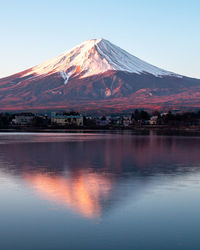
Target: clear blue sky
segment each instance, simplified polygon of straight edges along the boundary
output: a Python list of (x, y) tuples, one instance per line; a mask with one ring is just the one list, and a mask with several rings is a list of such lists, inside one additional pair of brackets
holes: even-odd
[(93, 38), (105, 38), (140, 58), (146, 61), (162, 68), (193, 77), (200, 78), (200, 0), (194, 0), (101, 0), (97, 1), (93, 0), (47, 0), (12, 0), (0, 0), (0, 77), (8, 75), (38, 64), (46, 60), (58, 55), (85, 40)]

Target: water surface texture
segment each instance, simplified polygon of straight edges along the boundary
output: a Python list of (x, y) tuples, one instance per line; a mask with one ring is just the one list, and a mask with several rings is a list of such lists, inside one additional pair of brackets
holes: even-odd
[(119, 134), (97, 133), (44, 134), (34, 133), (21, 134), (15, 133), (5, 134), (0, 134), (0, 249), (71, 249), (200, 249), (200, 137), (167, 136), (147, 135), (135, 135), (128, 133)]

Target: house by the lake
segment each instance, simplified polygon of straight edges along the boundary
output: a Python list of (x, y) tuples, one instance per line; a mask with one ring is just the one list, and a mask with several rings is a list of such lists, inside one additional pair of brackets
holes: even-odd
[(60, 126), (76, 126), (80, 127), (83, 126), (83, 116), (79, 114), (61, 113), (52, 112), (51, 115), (51, 124), (56, 124)]

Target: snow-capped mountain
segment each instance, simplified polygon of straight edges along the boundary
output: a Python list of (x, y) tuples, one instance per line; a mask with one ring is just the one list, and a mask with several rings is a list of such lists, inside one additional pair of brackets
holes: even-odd
[(103, 73), (110, 70), (118, 71), (122, 71), (141, 74), (142, 73), (147, 73), (152, 74), (156, 76), (165, 76), (167, 75), (181, 77), (178, 75), (173, 73), (159, 68), (147, 63), (132, 55), (127, 52), (104, 39), (93, 39), (84, 42), (71, 50), (55, 58), (41, 64), (33, 68), (29, 73), (24, 75), (25, 76), (32, 74), (39, 75), (48, 75), (53, 73), (60, 72), (61, 76), (66, 80), (69, 80), (70, 76), (79, 74), (81, 79), (82, 78)]
[(71, 50), (66, 52), (55, 58), (38, 65), (32, 68), (9, 77), (0, 79), (0, 97), (1, 109), (43, 109), (70, 108), (83, 110), (88, 109), (112, 109), (117, 111), (141, 107), (150, 108), (181, 107), (193, 106), (197, 107), (200, 103), (198, 99), (199, 94), (200, 80), (189, 78), (161, 69), (141, 60), (115, 45), (104, 39), (92, 39), (82, 43)]

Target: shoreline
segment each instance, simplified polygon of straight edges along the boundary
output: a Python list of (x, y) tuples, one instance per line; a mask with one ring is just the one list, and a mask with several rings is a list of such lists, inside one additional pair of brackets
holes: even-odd
[(0, 129), (0, 133), (101, 133), (117, 133), (126, 134), (128, 133), (138, 135), (142, 134), (143, 135), (181, 135), (196, 136), (200, 136), (200, 128), (198, 127), (173, 128), (165, 127), (166, 128), (152, 127), (146, 127), (124, 128), (76, 128), (72, 129), (62, 128), (54, 128), (56, 129), (48, 128), (33, 128), (29, 127), (23, 128), (25, 127), (21, 128), (10, 128)]

